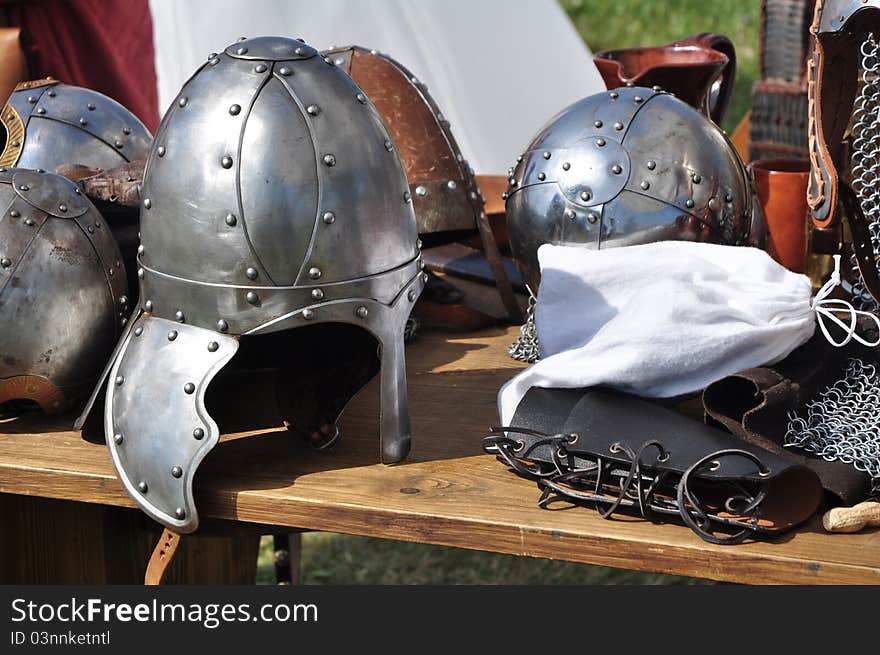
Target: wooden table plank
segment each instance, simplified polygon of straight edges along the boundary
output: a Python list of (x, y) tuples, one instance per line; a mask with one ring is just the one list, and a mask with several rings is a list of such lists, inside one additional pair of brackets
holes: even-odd
[[(851, 535), (826, 535), (817, 519), (795, 533), (774, 541), (725, 546), (708, 545), (685, 527), (623, 518), (603, 520), (593, 511), (581, 508), (554, 511), (538, 509), (536, 484), (514, 476), (492, 457), (481, 454), (480, 440), (489, 425), (497, 421), (495, 400), (498, 387), (523, 366), (506, 356), (506, 348), (517, 332), (515, 328), (466, 335), (426, 332), (407, 350), (414, 447), (409, 461), (391, 467), (378, 464), (377, 388), (372, 383), (347, 408), (339, 445), (330, 453), (316, 453), (280, 429), (226, 436), (204, 462), (196, 478), (197, 502), (202, 516), (302, 528), (333, 531), (726, 580), (757, 583), (880, 583), (880, 530)], [(68, 499), (128, 507), (134, 506), (115, 477), (106, 448), (61, 429), (64, 420), (34, 416), (0, 423), (0, 492)]]

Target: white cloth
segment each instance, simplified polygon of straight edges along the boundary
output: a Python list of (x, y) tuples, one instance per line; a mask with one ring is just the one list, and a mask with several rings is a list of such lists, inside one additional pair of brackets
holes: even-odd
[(812, 336), (824, 298), (817, 297), (818, 309), (811, 300), (811, 281), (805, 276), (788, 271), (760, 249), (680, 241), (671, 241), (595, 251), (569, 246), (542, 245), (537, 252), (542, 274), (535, 317), (542, 359), (507, 383), (498, 393), (500, 420), (507, 426), (520, 400), (531, 386), (573, 388), (605, 385), (646, 397), (671, 397), (697, 391), (727, 375), (780, 360)]
[(389, 53), (424, 82), (450, 123), (463, 153), (478, 174), (504, 174), (544, 123), (572, 102), (605, 89), (591, 54), (557, 0), (531, 0), (527, 2), (504, 0), (300, 0), (150, 0), (161, 114), (174, 99), (182, 85), (209, 56), (242, 36), (276, 35), (301, 38), (319, 49), (355, 44)]

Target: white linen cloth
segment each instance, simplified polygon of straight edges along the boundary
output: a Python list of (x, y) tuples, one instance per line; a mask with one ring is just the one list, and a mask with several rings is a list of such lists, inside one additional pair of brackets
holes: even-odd
[[(499, 415), (506, 426), (522, 398), (531, 386), (573, 388), (605, 385), (645, 397), (671, 397), (694, 392), (729, 374), (779, 361), (814, 335), (818, 313), (824, 334), (836, 346), (854, 339), (871, 346), (854, 333), (857, 312), (846, 302), (826, 298), (839, 282), (839, 268), (813, 300), (811, 282), (806, 276), (788, 271), (760, 249), (680, 241), (670, 241), (593, 251), (574, 246), (542, 245), (538, 251), (541, 279), (535, 318), (542, 359), (504, 385), (498, 395)], [(847, 338), (835, 342), (826, 329), (826, 319), (843, 328)], [(851, 319), (845, 323), (834, 315), (842, 311)]]

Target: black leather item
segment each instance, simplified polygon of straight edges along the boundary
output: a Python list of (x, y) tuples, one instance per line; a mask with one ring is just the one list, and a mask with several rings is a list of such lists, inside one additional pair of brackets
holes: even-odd
[(773, 537), (807, 520), (819, 508), (822, 492), (818, 477), (811, 470), (678, 413), (627, 394), (601, 388), (583, 390), (531, 388), (519, 405), (509, 427), (499, 428), (483, 441), (486, 451), (496, 455), (519, 474), (537, 481), (543, 493), (539, 502), (543, 507), (561, 501), (596, 507), (606, 519), (617, 510), (628, 510), (648, 518), (678, 517), (706, 541), (723, 544), (738, 543), (750, 537)]
[(864, 214), (857, 195), (848, 184), (840, 181), (838, 191), (850, 229), (852, 240), (852, 247), (856, 257), (857, 265), (865, 287), (875, 300), (880, 302), (880, 274), (873, 249), (868, 221)]
[[(813, 337), (780, 362), (763, 367), (745, 370), (712, 383), (703, 392), (703, 402), (707, 423), (718, 426), (733, 433), (738, 439), (812, 469), (818, 475), (830, 505), (854, 505), (865, 499), (871, 490), (871, 479), (868, 474), (857, 470), (850, 464), (838, 461), (827, 461), (796, 448), (783, 446), (790, 414), (804, 414), (807, 403), (824, 389), (838, 381), (847, 361), (854, 357), (875, 365), (880, 365), (880, 350), (862, 345), (853, 340), (844, 347), (833, 347), (817, 329)], [(876, 327), (869, 321), (859, 321), (857, 332), (869, 340), (876, 337)]]
[[(438, 271), (469, 280), (491, 285), (496, 285), (496, 278), (488, 259), (482, 251), (457, 243), (422, 249), (422, 256), (429, 271)], [(526, 292), (525, 283), (514, 261), (507, 257), (500, 257), (507, 276), (514, 290), (522, 293)]]

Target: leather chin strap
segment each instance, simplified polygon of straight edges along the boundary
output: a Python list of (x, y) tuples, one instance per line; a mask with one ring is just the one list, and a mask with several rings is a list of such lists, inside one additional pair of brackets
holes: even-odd
[(850, 186), (840, 181), (838, 192), (851, 233), (853, 250), (855, 254), (859, 272), (866, 288), (874, 300), (880, 304), (880, 277), (872, 246), (868, 222), (864, 214), (857, 195)]
[(144, 584), (148, 586), (154, 586), (163, 584), (165, 578), (169, 567), (177, 551), (181, 539), (180, 535), (166, 528), (163, 532), (149, 560), (145, 574)]
[(511, 322), (515, 324), (522, 323), (525, 319), (510, 280), (505, 270), (500, 252), (487, 217), (484, 211), (480, 211), (477, 218), (477, 226), (483, 246), (483, 250), (493, 274), (500, 297)]
[(809, 107), (809, 147), (811, 163), (811, 178), (808, 193), (808, 202), (811, 210), (814, 226), (821, 229), (832, 227), (840, 221), (837, 214), (840, 181), (838, 173), (845, 160), (844, 136), (851, 119), (853, 102), (858, 89), (858, 72), (859, 68), (858, 47), (854, 41), (839, 34), (825, 34), (819, 32), (823, 7), (820, 2), (816, 8), (811, 28), (813, 51), (807, 64)]

